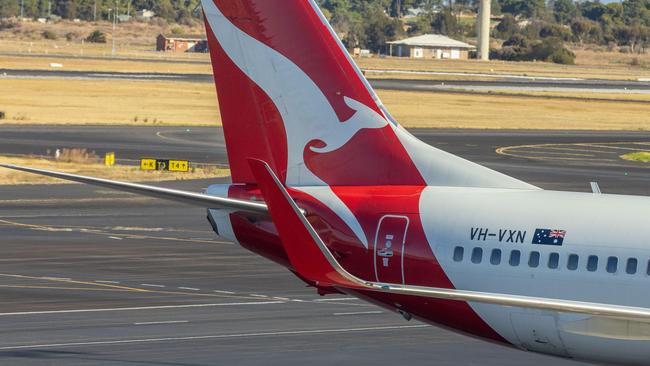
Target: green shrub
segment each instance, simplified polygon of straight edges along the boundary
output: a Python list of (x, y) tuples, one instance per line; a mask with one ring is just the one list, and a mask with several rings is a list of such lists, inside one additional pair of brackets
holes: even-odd
[(98, 30), (94, 30), (86, 39), (86, 41), (92, 43), (106, 43), (106, 35), (102, 32)]
[(491, 51), (491, 58), (512, 61), (538, 61), (551, 62), (561, 64), (574, 64), (575, 60), (575, 54), (564, 47), (562, 40), (558, 38), (547, 38), (542, 41), (531, 41), (519, 35), (515, 35), (504, 42), (501, 49)]
[(49, 30), (46, 30), (42, 32), (42, 37), (45, 39), (51, 40), (55, 40), (58, 39), (58, 35), (54, 32)]

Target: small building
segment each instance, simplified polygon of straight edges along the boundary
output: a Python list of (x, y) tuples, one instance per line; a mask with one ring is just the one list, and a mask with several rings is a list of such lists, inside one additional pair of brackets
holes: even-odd
[(157, 38), (157, 51), (186, 52), (208, 52), (208, 45), (207, 40), (204, 36), (190, 35), (168, 36), (161, 34)]
[(397, 41), (387, 42), (388, 50), (388, 55), (402, 57), (440, 59), (468, 59), (470, 50), (476, 49), (476, 47), (471, 45), (448, 37), (443, 35), (435, 34), (426, 34)]
[(148, 21), (152, 19), (155, 15), (155, 12), (152, 11), (147, 9), (141, 9), (143, 10), (138, 10), (136, 13), (136, 19), (144, 21)]

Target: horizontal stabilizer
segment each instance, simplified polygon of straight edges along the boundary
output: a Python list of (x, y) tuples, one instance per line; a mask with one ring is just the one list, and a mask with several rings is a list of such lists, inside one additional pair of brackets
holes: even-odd
[(285, 249), (293, 267), (300, 276), (320, 284), (345, 289), (362, 290), (439, 299), (472, 302), (571, 313), (576, 313), (630, 320), (650, 322), (650, 308), (645, 308), (537, 297), (461, 290), (374, 282), (362, 280), (346, 271), (337, 261), (268, 165), (258, 160), (250, 160), (251, 169), (257, 180)]
[(173, 201), (194, 206), (213, 209), (230, 209), (234, 211), (243, 211), (257, 213), (268, 214), (268, 210), (266, 205), (262, 203), (227, 198), (186, 191), (172, 189), (134, 183), (123, 182), (99, 178), (90, 177), (73, 174), (7, 164), (0, 164), (0, 167), (57, 178), (70, 181), (94, 185), (126, 192)]

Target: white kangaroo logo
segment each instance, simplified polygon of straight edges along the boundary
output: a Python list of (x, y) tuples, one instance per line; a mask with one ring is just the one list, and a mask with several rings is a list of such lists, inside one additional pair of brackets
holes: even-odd
[(356, 111), (350, 119), (344, 122), (340, 122), (334, 109), (318, 86), (293, 62), (278, 52), (240, 30), (225, 17), (212, 0), (202, 0), (203, 10), (214, 34), (224, 51), (237, 67), (261, 88), (274, 103), (282, 117), (286, 133), (288, 155), (286, 184), (315, 197), (334, 211), (343, 219), (367, 248), (368, 241), (356, 217), (324, 181), (307, 168), (303, 155), (305, 146), (316, 139), (325, 143), (323, 147), (310, 146), (311, 150), (318, 153), (324, 153), (336, 150), (343, 146), (360, 130), (366, 128), (381, 128), (388, 124), (386, 118), (360, 102), (344, 96), (344, 102), (352, 109)]

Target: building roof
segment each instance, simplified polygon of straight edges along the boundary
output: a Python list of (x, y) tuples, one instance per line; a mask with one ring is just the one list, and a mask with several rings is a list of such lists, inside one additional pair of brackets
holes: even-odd
[(170, 40), (175, 40), (196, 41), (202, 41), (207, 40), (206, 36), (200, 35), (167, 35), (161, 34), (159, 35), (163, 37)]
[(448, 37), (443, 35), (435, 34), (426, 34), (418, 36), (404, 39), (396, 41), (388, 42), (388, 44), (405, 45), (411, 46), (432, 47), (441, 47), (460, 48), (473, 49), (476, 47), (471, 45)]

